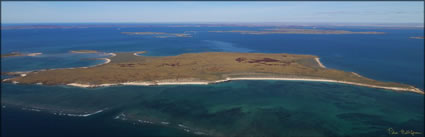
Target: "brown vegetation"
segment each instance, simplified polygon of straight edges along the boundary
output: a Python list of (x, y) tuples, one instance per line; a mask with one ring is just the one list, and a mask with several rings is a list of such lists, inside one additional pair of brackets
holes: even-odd
[(74, 50), (69, 52), (73, 53), (98, 53), (98, 51), (94, 50)]

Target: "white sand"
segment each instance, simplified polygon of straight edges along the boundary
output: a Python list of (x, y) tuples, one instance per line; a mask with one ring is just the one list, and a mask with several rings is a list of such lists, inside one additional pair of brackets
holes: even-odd
[(105, 58), (104, 59), (106, 60), (104, 64), (107, 64), (111, 62), (111, 59)]
[(87, 84), (71, 83), (70, 83), (66, 85), (73, 86), (86, 88), (95, 87), (95, 86)]
[(209, 82), (158, 82), (157, 85), (205, 85), (209, 84)]
[(72, 83), (66, 85), (73, 86), (87, 88), (97, 87), (101, 87), (119, 85), (129, 85), (142, 86), (163, 85), (205, 85), (209, 84), (225, 82), (235, 80), (276, 80), (295, 81), (302, 81), (323, 82), (328, 82), (337, 83), (348, 84), (352, 85), (369, 87), (373, 88), (377, 88), (393, 90), (400, 91), (408, 91), (417, 93), (422, 94), (424, 94), (424, 92), (417, 88), (412, 87), (410, 88), (391, 87), (379, 86), (367, 84), (357, 83), (353, 82), (343, 81), (324, 79), (301, 78), (280, 78), (260, 77), (241, 77), (237, 78), (227, 78), (224, 80), (220, 80), (209, 82), (201, 81), (197, 81), (175, 82), (129, 82), (113, 84), (109, 84), (91, 85), (88, 84)]
[(27, 56), (37, 56), (43, 54), (41, 53), (29, 53), (31, 54), (27, 54)]
[(7, 79), (3, 79), (2, 82), (5, 82), (10, 80), (12, 78), (5, 78)]
[(315, 58), (315, 59), (321, 68), (327, 68), (320, 62), (320, 58)]
[(124, 82), (126, 83), (121, 83), (121, 85), (127, 85), (142, 86), (149, 86), (154, 85), (157, 83), (149, 82)]
[(110, 57), (113, 57), (117, 55), (114, 53), (109, 53), (108, 54), (112, 56)]
[(351, 73), (359, 77), (364, 77), (362, 76), (357, 73), (353, 72)]

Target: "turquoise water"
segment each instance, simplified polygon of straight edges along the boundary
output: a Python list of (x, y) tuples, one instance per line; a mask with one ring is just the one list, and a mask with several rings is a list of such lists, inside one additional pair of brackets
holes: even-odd
[[(3, 105), (17, 105), (21, 107), (34, 108), (51, 113), (65, 112), (75, 114), (102, 110), (106, 111), (89, 117), (104, 117), (102, 113), (109, 113), (107, 118), (111, 119), (124, 113), (125, 119), (153, 121), (153, 125), (164, 125), (160, 122), (168, 122), (167, 127), (205, 133), (211, 135), (221, 135), (290, 136), (386, 136), (388, 128), (401, 129), (408, 129), (423, 132), (424, 110), (423, 95), (411, 93), (400, 93), (391, 91), (338, 84), (311, 82), (254, 81), (235, 81), (226, 83), (204, 86), (155, 86), (151, 87), (135, 86), (126, 86), (90, 89), (55, 86), (18, 85), (8, 84), (1, 90), (10, 92), (2, 92), (2, 99)], [(178, 124), (183, 124), (185, 128), (179, 127)]]
[[(139, 86), (122, 86), (88, 89), (63, 86), (50, 86), (2, 84), (2, 105), (7, 107), (2, 109), (2, 135), (67, 135), (66, 131), (44, 124), (40, 121), (27, 122), (32, 119), (45, 118), (49, 124), (58, 124), (76, 131), (83, 130), (80, 134), (76, 133), (71, 135), (95, 135), (151, 136), (166, 135), (164, 136), (210, 135), (243, 136), (247, 135), (260, 136), (388, 136), (387, 128), (412, 130), (424, 133), (424, 96), (412, 93), (405, 93), (340, 84), (313, 82), (267, 81), (234, 81), (212, 85), (156, 86), (149, 87)], [(320, 56), (322, 62), (326, 67), (355, 72), (374, 79), (410, 84), (424, 89), (424, 41), (407, 37), (423, 35), (423, 29), (336, 28), (355, 31), (382, 31), (388, 33), (383, 35), (247, 35), (223, 33), (208, 33), (207, 30), (257, 30), (262, 28), (225, 27), (197, 28), (175, 28), (155, 27), (153, 28), (119, 28), (57, 29), (2, 30), (2, 53), (17, 51), (24, 52), (42, 52), (43, 55), (35, 57), (14, 57), (1, 59), (2, 71), (25, 71), (52, 68), (60, 68), (89, 66), (101, 63), (104, 60), (93, 60), (89, 58), (106, 57), (98, 54), (70, 54), (69, 50), (89, 49), (110, 52), (147, 51), (147, 56), (167, 56), (193, 52), (219, 51), (311, 54)], [(190, 38), (157, 38), (119, 34), (125, 31), (148, 31), (181, 33), (185, 31), (198, 31)], [(87, 117), (58, 116), (59, 113), (74, 114), (84, 114), (96, 112), (100, 110), (104, 111)], [(21, 108), (42, 110), (41, 112), (21, 111)], [(22, 133), (19, 127), (35, 132)], [(153, 124), (137, 122), (137, 120), (149, 121)]]

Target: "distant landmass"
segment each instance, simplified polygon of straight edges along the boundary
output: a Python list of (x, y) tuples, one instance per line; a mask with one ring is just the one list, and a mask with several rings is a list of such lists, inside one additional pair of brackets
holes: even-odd
[(261, 31), (252, 31), (240, 30), (222, 31), (209, 31), (207, 32), (226, 33), (231, 33), (250, 34), (254, 34), (258, 35), (265, 34), (386, 34), (383, 32), (355, 32), (343, 30), (328, 30), (310, 29), (291, 29), (283, 28), (280, 28), (276, 29), (268, 29)]
[(43, 54), (41, 53), (26, 53), (14, 52), (10, 52), (12, 53), (2, 54), (1, 53), (1, 58), (9, 57), (20, 56), (37, 56)]
[(319, 60), (318, 56), (308, 55), (282, 54), (246, 53), (212, 52), (198, 53), (188, 53), (175, 56), (158, 57), (140, 56), (143, 52), (138, 52), (134, 53), (109, 53), (114, 56), (105, 59), (106, 63), (102, 65), (98, 65), (94, 67), (71, 68), (65, 69), (56, 69), (28, 72), (10, 72), (9, 75), (18, 74), (21, 76), (3, 80), (5, 82), (28, 84), (59, 85), (66, 85), (84, 87), (93, 87), (119, 85), (165, 85), (188, 84), (209, 84), (223, 82), (233, 80), (285, 80), (308, 81), (331, 82), (342, 83), (354, 85), (402, 91), (408, 91), (423, 94), (421, 90), (409, 85), (397, 83), (376, 81), (362, 76), (355, 73), (326, 68)]
[(410, 37), (408, 38), (415, 39), (424, 39), (424, 36), (419, 36), (415, 37)]
[(98, 53), (98, 51), (94, 50), (73, 50), (69, 52), (73, 53)]
[(413, 23), (391, 24), (357, 23), (297, 23), (286, 23), (283, 22), (279, 23), (198, 23), (176, 24), (158, 24), (136, 23), (124, 23), (118, 24), (120, 23), (110, 24), (107, 23), (103, 24), (89, 24), (85, 23), (65, 24), (42, 24), (44, 23), (36, 24), (2, 24), (1, 29), (9, 30), (10, 29), (71, 29), (75, 28), (79, 29), (90, 28), (103, 28), (114, 27), (125, 28), (148, 27), (284, 27), (288, 28), (299, 27), (339, 27), (343, 26), (350, 27), (365, 27), (388, 28), (423, 28), (423, 23)]
[(133, 35), (154, 35), (154, 37), (159, 38), (178, 37), (192, 37), (191, 34), (181, 33), (173, 33), (157, 32), (121, 32), (122, 34)]

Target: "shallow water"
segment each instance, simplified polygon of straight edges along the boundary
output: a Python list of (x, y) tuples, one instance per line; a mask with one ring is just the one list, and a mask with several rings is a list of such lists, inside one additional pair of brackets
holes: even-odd
[[(339, 84), (314, 82), (268, 81), (234, 81), (226, 83), (210, 85), (190, 86), (123, 86), (89, 89), (56, 86), (18, 85), (9, 84), (3, 88), (2, 97), (2, 104), (8, 106), (8, 104), (19, 105), (53, 112), (74, 113), (94, 112), (98, 110), (104, 110), (116, 112), (116, 116), (122, 113), (130, 120), (147, 120), (159, 126), (161, 122), (169, 122), (171, 127), (179, 128), (178, 123), (186, 126), (193, 132), (201, 132), (213, 135), (263, 135), (270, 136), (274, 135), (303, 136), (332, 136), (387, 135), (387, 128), (402, 129), (408, 129), (423, 132), (424, 111), (423, 95), (411, 93), (400, 93), (392, 91)], [(97, 114), (91, 117), (98, 117)]]

